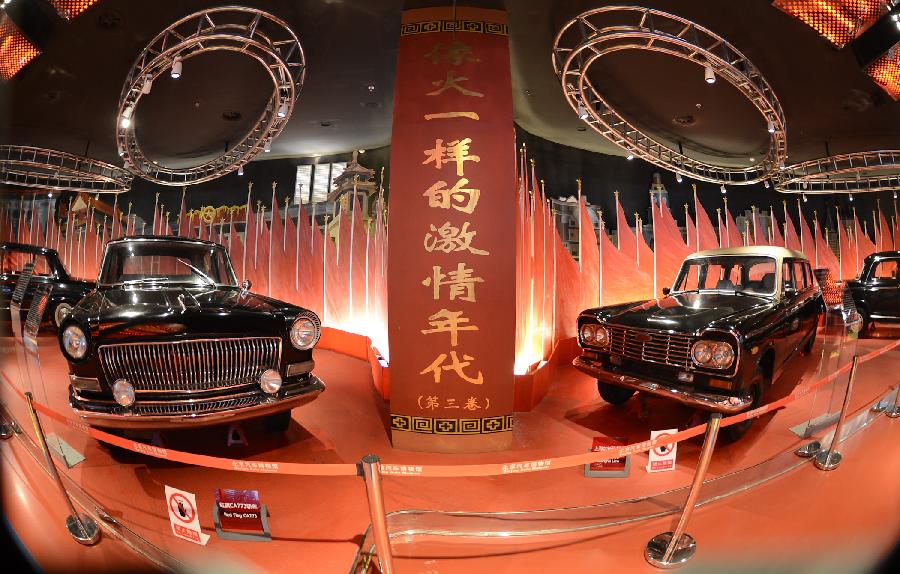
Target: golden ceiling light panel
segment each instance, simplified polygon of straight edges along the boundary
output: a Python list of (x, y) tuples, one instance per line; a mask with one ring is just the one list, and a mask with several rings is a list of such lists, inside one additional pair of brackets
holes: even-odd
[(98, 2), (100, 0), (50, 0), (59, 15), (66, 20), (70, 20), (76, 17)]
[(857, 37), (884, 14), (887, 10), (885, 0), (774, 0), (773, 6), (805, 23), (838, 48), (841, 48)]
[(891, 49), (866, 66), (865, 70), (867, 74), (895, 100), (900, 99), (900, 43), (894, 45)]
[(41, 53), (35, 45), (30, 42), (5, 13), (0, 13), (0, 79), (8, 81), (33, 59)]

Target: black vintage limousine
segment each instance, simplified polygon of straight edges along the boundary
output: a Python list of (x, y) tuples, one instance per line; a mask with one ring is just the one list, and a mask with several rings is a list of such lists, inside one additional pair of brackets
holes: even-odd
[(312, 350), (321, 335), (320, 322), (315, 313), (297, 306), (249, 292), (249, 280), (239, 287), (226, 249), (216, 243), (175, 237), (147, 236), (110, 241), (104, 254), (97, 289), (74, 307), (59, 329), (59, 345), (70, 367), (70, 403), (75, 413), (90, 424), (101, 427), (152, 429), (201, 426), (263, 416), (268, 429), (280, 432), (288, 427), (292, 408), (313, 400), (324, 390), (324, 383), (313, 374)]
[[(0, 300), (0, 324), (7, 325), (11, 319), (9, 313), (11, 296), (22, 272), (27, 263), (34, 263), (33, 274), (22, 303), (23, 323), (35, 289), (41, 285), (49, 285), (53, 287), (48, 303), (46, 316), (48, 324), (41, 327), (58, 327), (74, 305), (96, 286), (93, 282), (74, 279), (70, 276), (55, 250), (49, 248), (13, 242), (2, 242), (0, 246), (0, 285), (2, 289)], [(1, 331), (9, 334), (9, 326), (4, 326)]]
[(885, 251), (872, 254), (865, 258), (859, 277), (847, 283), (848, 289), (863, 320), (862, 333), (868, 333), (876, 322), (893, 323), (900, 323), (900, 251)]
[[(701, 251), (686, 258), (672, 289), (664, 288), (664, 298), (582, 311), (578, 319), (579, 342), (584, 352), (573, 361), (576, 368), (596, 378), (600, 394), (608, 403), (622, 404), (636, 392), (668, 398), (702, 410), (731, 414), (761, 406), (765, 392), (799, 350), (810, 351), (814, 343), (820, 314), (824, 311), (821, 291), (815, 280), (809, 262), (802, 253), (778, 247), (756, 246)], [(722, 429), (725, 439), (736, 440), (750, 427), (751, 419)]]

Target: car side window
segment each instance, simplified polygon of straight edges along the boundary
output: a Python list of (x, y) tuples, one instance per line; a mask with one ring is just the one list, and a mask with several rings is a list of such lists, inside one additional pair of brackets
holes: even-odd
[(803, 267), (803, 262), (799, 261), (796, 261), (792, 263), (793, 269), (793, 273), (796, 286), (797, 290), (803, 290), (808, 286), (807, 279)]
[(898, 267), (900, 267), (900, 259), (888, 259), (878, 262), (872, 274), (873, 279), (896, 279), (900, 278), (900, 274), (898, 274)]
[(796, 284), (793, 277), (793, 267), (790, 262), (786, 261), (783, 263), (782, 276), (782, 281), (783, 289), (796, 289)]
[(40, 276), (47, 276), (51, 275), (50, 267), (45, 255), (13, 251), (4, 251), (2, 257), (2, 272), (5, 274), (19, 274), (28, 262), (34, 262), (34, 268), (33, 275)]

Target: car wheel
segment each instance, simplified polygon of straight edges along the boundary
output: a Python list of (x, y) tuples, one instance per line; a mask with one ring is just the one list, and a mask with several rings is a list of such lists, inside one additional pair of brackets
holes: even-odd
[(264, 427), (266, 431), (275, 433), (278, 432), (285, 432), (289, 427), (291, 420), (291, 411), (287, 410), (282, 412), (267, 416), (264, 420)]
[(814, 327), (810, 336), (808, 340), (802, 349), (802, 353), (805, 355), (811, 354), (813, 348), (816, 340), (817, 334), (817, 329), (818, 328)]
[(868, 313), (865, 309), (861, 308), (857, 310), (862, 319), (862, 326), (859, 333), (859, 336), (862, 337), (868, 336), (871, 332), (873, 328), (873, 322), (870, 317)]
[(69, 314), (72, 308), (70, 304), (64, 303), (59, 303), (54, 311), (53, 315), (54, 325), (58, 330), (62, 323)]
[[(747, 420), (736, 423), (722, 429), (720, 434), (722, 439), (725, 443), (732, 443), (737, 441), (743, 437), (752, 425), (755, 419), (747, 419)], [(762, 386), (758, 383), (750, 387), (750, 391), (753, 397), (751, 404), (746, 410), (751, 410), (756, 408), (762, 404)]]
[(608, 403), (616, 405), (621, 405), (630, 399), (636, 391), (629, 389), (598, 381), (597, 385), (600, 396)]

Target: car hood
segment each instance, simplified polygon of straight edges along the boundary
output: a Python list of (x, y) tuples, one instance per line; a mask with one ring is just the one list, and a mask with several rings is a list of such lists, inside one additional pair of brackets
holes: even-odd
[(601, 318), (609, 323), (632, 327), (669, 330), (688, 333), (692, 333), (722, 323), (733, 324), (749, 315), (772, 305), (772, 300), (764, 297), (747, 295), (737, 295), (721, 293), (683, 293), (668, 296), (621, 309), (617, 313)]

